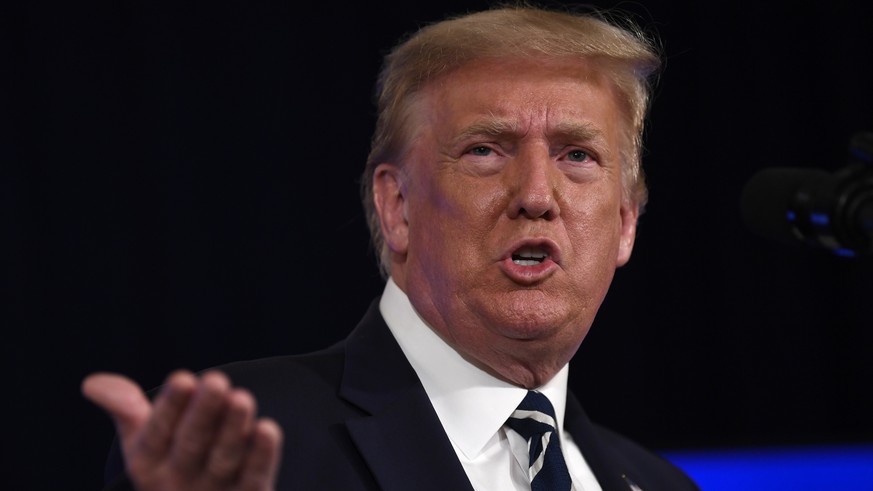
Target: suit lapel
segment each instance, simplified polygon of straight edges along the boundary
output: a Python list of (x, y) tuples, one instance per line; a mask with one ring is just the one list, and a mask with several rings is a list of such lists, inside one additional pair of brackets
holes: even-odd
[(579, 402), (573, 394), (568, 392), (566, 407), (564, 427), (570, 433), (585, 459), (601, 486), (603, 491), (626, 491), (633, 489), (623, 476), (623, 471), (615, 465), (616, 460), (609, 448), (602, 443), (596, 432), (593, 424), (584, 412)]
[(370, 415), (347, 420), (347, 427), (352, 438), (383, 490), (387, 491), (430, 490), (472, 490), (470, 483), (415, 372), (409, 364), (378, 311), (378, 303), (374, 302), (361, 322), (347, 340), (345, 368), (339, 395), (366, 411)]
[[(445, 491), (474, 491), (417, 376), (379, 313), (376, 300), (346, 342), (346, 357), (343, 377), (340, 387), (340, 396), (364, 410), (367, 415), (345, 421), (351, 437), (383, 491)], [(564, 428), (571, 434), (604, 491), (627, 491), (631, 489), (609, 448), (600, 439), (593, 425), (572, 393), (568, 393)]]

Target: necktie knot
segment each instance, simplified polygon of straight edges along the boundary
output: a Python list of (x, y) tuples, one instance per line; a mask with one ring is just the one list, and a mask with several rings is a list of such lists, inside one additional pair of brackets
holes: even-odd
[(528, 441), (529, 459), (529, 475), (531, 482), (532, 491), (568, 491), (571, 487), (571, 480), (561, 450), (558, 436), (555, 412), (550, 402), (543, 394), (533, 391), (529, 391), (525, 397), (507, 421), (507, 426), (515, 431)]

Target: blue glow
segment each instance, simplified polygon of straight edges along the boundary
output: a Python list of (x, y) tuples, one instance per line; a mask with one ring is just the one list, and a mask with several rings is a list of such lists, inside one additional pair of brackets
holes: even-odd
[(792, 222), (796, 220), (796, 213), (793, 211), (788, 211), (787, 214), (787, 219)]
[(814, 213), (810, 215), (810, 220), (813, 224), (820, 225), (828, 225), (829, 221), (829, 217), (823, 213)]
[(873, 162), (873, 155), (870, 154), (865, 152), (860, 149), (852, 147), (850, 150), (852, 154), (860, 159), (864, 160), (868, 162)]
[(737, 450), (663, 451), (662, 455), (682, 469), (697, 482), (702, 491), (759, 491), (781, 489), (796, 491), (847, 490), (873, 490), (873, 444), (852, 446), (761, 448)]
[(833, 249), (833, 253), (839, 256), (844, 257), (855, 257), (856, 253), (852, 250), (843, 248)]

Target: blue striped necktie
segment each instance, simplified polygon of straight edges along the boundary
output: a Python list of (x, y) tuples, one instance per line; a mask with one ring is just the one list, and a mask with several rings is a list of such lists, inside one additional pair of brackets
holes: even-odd
[(556, 422), (554, 409), (548, 399), (540, 392), (528, 391), (526, 396), (507, 421), (507, 425), (528, 441), (529, 455), (529, 475), (532, 491), (569, 491), (571, 487), (571, 481), (561, 449), (558, 435), (556, 431)]

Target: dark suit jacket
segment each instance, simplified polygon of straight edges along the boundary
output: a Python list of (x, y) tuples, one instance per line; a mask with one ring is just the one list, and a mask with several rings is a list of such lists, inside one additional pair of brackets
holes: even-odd
[[(419, 380), (390, 332), (374, 302), (360, 323), (347, 339), (325, 350), (305, 355), (276, 357), (219, 366), (236, 385), (248, 388), (257, 397), (259, 414), (276, 419), (284, 430), (285, 440), (278, 490), (403, 491), (473, 491), (465, 473)], [(604, 491), (628, 491), (633, 483), (644, 491), (673, 491), (696, 490), (695, 484), (672, 464), (617, 434), (591, 423), (574, 396), (569, 394), (564, 425), (579, 446)], [(107, 468), (107, 476), (122, 474), (119, 456), (116, 451)], [(123, 477), (111, 489), (130, 489)]]

